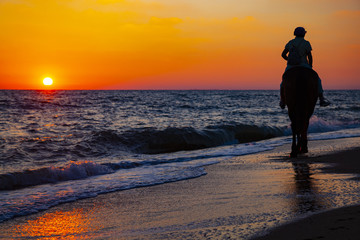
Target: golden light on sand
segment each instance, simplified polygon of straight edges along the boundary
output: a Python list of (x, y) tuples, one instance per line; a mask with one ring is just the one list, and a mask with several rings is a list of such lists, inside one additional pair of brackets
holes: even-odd
[(53, 80), (51, 78), (47, 77), (43, 79), (43, 84), (47, 86), (49, 86), (53, 84)]
[(22, 224), (21, 227), (17, 226), (10, 228), (10, 232), (24, 236), (26, 238), (33, 238), (56, 239), (75, 239), (82, 234), (86, 234), (89, 228), (94, 229), (94, 231), (98, 231), (98, 227), (91, 225), (91, 221), (89, 218), (89, 213), (80, 208), (76, 208), (76, 209), (68, 211), (57, 211), (44, 214), (38, 218), (35, 218), (27, 221)]

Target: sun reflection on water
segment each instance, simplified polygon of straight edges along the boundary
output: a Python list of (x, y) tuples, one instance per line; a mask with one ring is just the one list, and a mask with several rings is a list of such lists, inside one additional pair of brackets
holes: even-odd
[(19, 236), (25, 238), (38, 238), (50, 240), (55, 239), (78, 239), (81, 235), (81, 239), (82, 238), (87, 235), (91, 235), (91, 232), (97, 231), (98, 227), (92, 226), (91, 218), (89, 216), (89, 212), (79, 208), (69, 211), (57, 211), (43, 214), (43, 215), (37, 218), (28, 220), (24, 224), (16, 225), (13, 228), (9, 229), (13, 236)]

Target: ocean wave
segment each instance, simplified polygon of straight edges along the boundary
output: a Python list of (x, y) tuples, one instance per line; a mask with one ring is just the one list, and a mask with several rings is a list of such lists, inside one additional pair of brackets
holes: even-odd
[(84, 161), (82, 162), (72, 162), (63, 167), (48, 167), (32, 170), (26, 170), (22, 172), (18, 172), (2, 174), (0, 176), (0, 190), (12, 190), (32, 186), (50, 183), (54, 183), (62, 181), (82, 179), (92, 176), (113, 173), (114, 169), (109, 166), (98, 164), (88, 161)]
[[(255, 143), (250, 146), (249, 144), (240, 145), (236, 148), (229, 146), (225, 146), (218, 148), (209, 148), (206, 150), (193, 151), (190, 155), (189, 152), (179, 152), (170, 154), (144, 155), (134, 155), (134, 157), (129, 156), (128, 160), (117, 161), (119, 162), (110, 161), (106, 162), (105, 158), (102, 163), (97, 163), (90, 161), (81, 161), (75, 162), (73, 161), (63, 166), (55, 167), (53, 166), (30, 170), (26, 170), (19, 172), (11, 172), (0, 174), (0, 191), (9, 190), (14, 190), (34, 186), (46, 184), (53, 184), (66, 181), (84, 179), (96, 176), (116, 173), (119, 170), (140, 168), (140, 167), (179, 163), (183, 164), (195, 161), (196, 162), (200, 162), (207, 159), (215, 159), (241, 155), (264, 150), (272, 146), (263, 146)], [(113, 140), (114, 136), (113, 133), (106, 132), (112, 137), (107, 141)], [(104, 137), (104, 133), (102, 133), (102, 138)]]
[[(141, 128), (120, 132), (112, 130), (95, 131), (88, 140), (89, 145), (116, 151), (127, 151), (144, 154), (154, 154), (193, 150), (209, 148), (226, 145), (252, 142), (264, 140), (276, 137), (291, 135), (291, 130), (290, 125), (285, 127), (267, 126), (261, 126), (236, 123), (220, 125), (208, 126), (202, 129), (198, 129), (191, 127), (169, 127), (164, 129), (148, 128)], [(332, 121), (324, 120), (319, 117), (313, 116), (310, 120), (309, 133), (319, 133), (359, 127), (359, 123), (355, 122), (345, 124), (337, 120)]]
[(103, 163), (99, 164), (91, 161), (71, 162), (64, 166), (60, 167), (48, 167), (32, 170), (27, 170), (20, 172), (7, 173), (5, 174), (0, 174), (0, 191), (9, 190), (14, 190), (38, 185), (49, 184), (73, 180), (85, 179), (90, 177), (115, 173), (117, 171), (123, 169), (128, 169), (140, 167), (148, 165), (151, 166), (169, 163), (186, 162), (198, 159), (200, 157), (182, 157), (180, 158), (159, 158), (140, 160), (121, 161), (116, 163)]
[[(80, 127), (89, 132), (82, 136), (78, 134), (73, 138), (73, 134), (67, 135), (42, 136), (41, 135), (30, 138), (4, 138), (0, 143), (0, 147), (7, 145), (7, 147), (3, 147), (0, 157), (0, 162), (10, 162), (14, 163), (25, 159), (28, 161), (43, 161), (43, 159), (62, 162), (64, 158), (68, 158), (76, 160), (88, 160), (95, 158), (117, 157), (119, 159), (126, 159), (128, 155), (137, 154), (152, 154), (167, 153), (203, 149), (236, 144), (254, 142), (278, 137), (291, 135), (290, 121), (289, 125), (284, 127), (261, 125), (262, 126), (255, 125), (236, 123), (213, 125), (207, 126), (201, 129), (193, 127), (171, 127), (160, 129), (154, 127), (142, 128), (137, 128), (129, 130), (105, 129), (100, 130), (95, 126), (91, 125), (79, 126), (74, 126), (74, 131)], [(335, 131), (343, 129), (358, 128), (360, 124), (355, 121), (345, 123), (338, 120), (325, 120), (320, 117), (314, 116), (310, 119), (309, 133), (319, 133)], [(20, 147), (9, 147), (13, 142), (14, 146), (21, 144)]]
[(92, 144), (112, 147), (108, 145), (116, 146), (117, 147), (124, 146), (134, 152), (145, 154), (150, 154), (167, 153), (179, 151), (201, 149), (237, 143), (243, 143), (268, 139), (273, 137), (282, 136), (286, 133), (285, 128), (272, 127), (268, 126), (261, 126), (240, 124), (231, 125), (209, 126), (201, 130), (190, 127), (177, 128), (171, 127), (161, 130), (153, 128), (143, 128), (130, 130), (120, 133), (113, 130), (109, 130), (94, 132), (89, 142)]
[(310, 122), (308, 132), (311, 133), (320, 133), (336, 131), (343, 129), (358, 128), (360, 124), (359, 122), (355, 121), (346, 122), (346, 125), (345, 123), (338, 120), (325, 120), (321, 118), (314, 115), (310, 118)]

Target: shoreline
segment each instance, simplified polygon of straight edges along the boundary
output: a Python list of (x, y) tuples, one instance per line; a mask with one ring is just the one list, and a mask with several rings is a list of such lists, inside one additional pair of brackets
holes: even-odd
[[(321, 215), (338, 209), (331, 204), (347, 205), (341, 199), (334, 202), (330, 197), (321, 197), (334, 190), (332, 185), (345, 182), (343, 187), (335, 190), (339, 192), (348, 191), (349, 197), (344, 199), (356, 205), (356, 196), (352, 198), (350, 186), (343, 180), (354, 174), (360, 173), (359, 161), (355, 161), (360, 152), (359, 138), (340, 139), (309, 142), (310, 153), (294, 160), (287, 157), (290, 148), (287, 144), (266, 152), (234, 157), (214, 165), (206, 166), (207, 175), (197, 178), (147, 187), (132, 189), (110, 193), (59, 205), (39, 213), (9, 220), (0, 224), (0, 238), (24, 238), (28, 237), (43, 238), (56, 237), (60, 238), (109, 239), (202, 239), (206, 238), (213, 239), (223, 238), (236, 239), (248, 239), (254, 236), (259, 236), (265, 232), (277, 231), (277, 227), (301, 219), (309, 213), (312, 218), (314, 212)], [(306, 179), (295, 180), (299, 176), (298, 169)], [(327, 182), (327, 177), (334, 178), (333, 182)], [(303, 181), (308, 185), (298, 185)], [(302, 194), (307, 198), (298, 198)], [(339, 231), (346, 231), (340, 227)], [(359, 181), (359, 175), (355, 178)], [(355, 185), (359, 182), (354, 180)]]

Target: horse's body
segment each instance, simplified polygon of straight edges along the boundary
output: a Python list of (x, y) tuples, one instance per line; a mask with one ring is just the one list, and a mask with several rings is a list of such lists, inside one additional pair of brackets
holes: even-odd
[(318, 75), (314, 70), (302, 67), (296, 67), (286, 71), (283, 75), (283, 83), (285, 102), (288, 108), (288, 114), (291, 121), (291, 127), (293, 136), (291, 157), (296, 157), (298, 153), (304, 153), (308, 152), (307, 141), (307, 132), (309, 124), (309, 120), (314, 111), (314, 110), (318, 96)]

